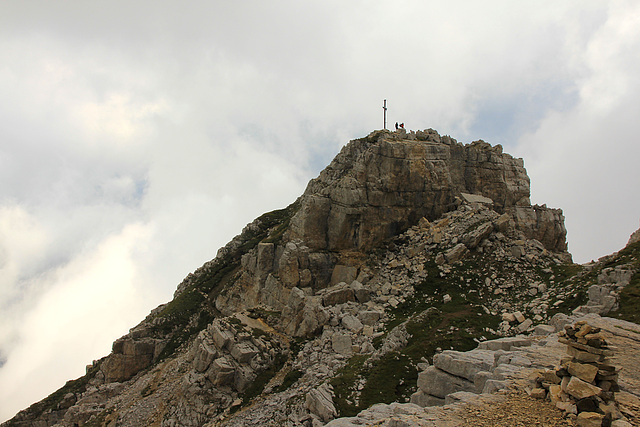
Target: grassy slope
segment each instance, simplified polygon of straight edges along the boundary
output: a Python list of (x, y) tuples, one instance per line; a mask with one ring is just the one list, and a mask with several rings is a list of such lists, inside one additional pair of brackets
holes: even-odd
[[(476, 339), (483, 337), (490, 339), (495, 337), (487, 330), (496, 328), (501, 319), (487, 313), (482, 306), (493, 296), (483, 289), (483, 279), (491, 268), (499, 270), (505, 267), (473, 252), (463, 263), (455, 267), (453, 272), (445, 278), (441, 277), (435, 264), (431, 260), (424, 265), (429, 277), (416, 287), (415, 296), (391, 312), (392, 318), (387, 327), (387, 331), (407, 320), (406, 328), (411, 337), (407, 346), (400, 350), (389, 353), (373, 364), (367, 364), (367, 355), (355, 355), (331, 382), (334, 388), (336, 406), (341, 416), (352, 416), (375, 403), (389, 403), (395, 401), (405, 401), (414, 392), (418, 373), (416, 365), (423, 356), (430, 360), (438, 348), (465, 351), (477, 347)], [(567, 296), (559, 306), (549, 308), (549, 317), (558, 312), (569, 313), (578, 306), (586, 303), (588, 287), (595, 283), (602, 269), (630, 263), (640, 270), (640, 242), (624, 249), (606, 261), (589, 270), (577, 264), (564, 264), (541, 270), (532, 268), (530, 272), (539, 281), (553, 284), (552, 294), (562, 292)], [(640, 271), (633, 276), (629, 285), (622, 290), (619, 310), (609, 315), (637, 323), (640, 323)], [(448, 293), (452, 298), (451, 302), (444, 304), (441, 297)], [(425, 311), (431, 307), (438, 309)], [(427, 313), (420, 316), (415, 316), (419, 313)]]
[(629, 245), (619, 252), (613, 259), (606, 263), (608, 268), (623, 264), (629, 264), (636, 269), (636, 273), (632, 276), (629, 284), (620, 292), (619, 309), (609, 314), (609, 316), (636, 323), (640, 323), (640, 242)]

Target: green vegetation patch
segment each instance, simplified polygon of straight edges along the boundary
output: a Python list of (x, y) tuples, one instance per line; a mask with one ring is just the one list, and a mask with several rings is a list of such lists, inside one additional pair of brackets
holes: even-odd
[[(498, 337), (487, 331), (498, 328), (501, 318), (487, 313), (483, 306), (483, 299), (492, 296), (482, 293), (483, 276), (476, 273), (482, 266), (482, 259), (471, 257), (443, 277), (433, 258), (423, 265), (428, 277), (414, 287), (414, 295), (389, 313), (390, 319), (385, 328), (387, 332), (403, 323), (410, 337), (406, 346), (399, 350), (390, 352), (374, 362), (367, 363), (368, 355), (354, 355), (331, 382), (334, 389), (336, 408), (341, 416), (352, 416), (376, 403), (386, 403), (407, 401), (416, 388), (418, 373), (417, 365), (424, 358), (430, 360), (439, 348), (466, 351), (476, 347), (478, 338), (494, 339)], [(380, 337), (373, 341), (377, 349), (383, 343), (384, 337)], [(451, 301), (444, 303), (444, 294), (450, 295)]]
[(331, 382), (334, 389), (336, 408), (341, 416), (352, 416), (376, 403), (390, 403), (396, 401), (407, 401), (412, 393), (416, 391), (416, 385), (418, 374), (417, 364), (424, 358), (431, 359), (438, 349), (455, 349), (461, 351), (471, 350), (477, 346), (476, 337), (483, 336), (490, 339), (496, 337), (486, 332), (485, 328), (496, 327), (500, 318), (485, 313), (481, 308), (470, 305), (456, 305), (449, 303), (444, 310), (432, 308), (406, 322), (405, 328), (410, 335), (407, 345), (401, 350), (390, 352), (374, 362), (367, 363), (368, 355), (357, 355), (352, 357)]
[(272, 310), (268, 310), (262, 307), (256, 307), (248, 310), (248, 316), (254, 319), (260, 319), (266, 323), (270, 325), (274, 325), (279, 323), (281, 316), (281, 312)]
[(170, 356), (182, 345), (207, 326), (215, 318), (217, 311), (211, 302), (233, 281), (240, 267), (240, 260), (243, 255), (252, 249), (261, 241), (267, 238), (271, 241), (276, 241), (281, 238), (288, 225), (291, 218), (299, 208), (299, 202), (297, 201), (285, 208), (263, 214), (257, 220), (258, 227), (247, 227), (240, 236), (242, 244), (233, 251), (224, 255), (206, 270), (198, 274), (190, 285), (180, 293), (155, 316), (162, 321), (155, 324), (151, 331), (157, 336), (164, 337), (168, 336), (169, 340), (158, 358), (158, 362)]
[(613, 257), (605, 262), (604, 268), (613, 267), (626, 264), (637, 270), (632, 276), (629, 284), (620, 291), (619, 298), (619, 309), (609, 314), (609, 316), (636, 323), (640, 323), (640, 241), (629, 245), (620, 251)]
[(361, 372), (360, 377), (367, 380), (360, 394), (359, 403), (359, 407), (363, 409), (375, 403), (381, 402), (388, 403), (405, 400), (412, 392), (417, 380), (418, 373), (409, 356), (403, 352), (398, 352), (394, 351), (386, 354), (378, 361), (365, 369)]
[(287, 360), (286, 356), (279, 352), (275, 357), (273, 364), (264, 370), (260, 372), (252, 383), (243, 394), (243, 405), (247, 404), (257, 396), (261, 394), (268, 383), (284, 366)]
[(258, 230), (247, 230), (242, 235), (244, 242), (238, 249), (238, 252), (245, 253), (262, 241), (269, 243), (278, 243), (281, 239), (284, 233), (288, 227), (291, 219), (300, 208), (300, 203), (298, 199), (294, 203), (283, 209), (271, 211), (260, 216), (257, 220), (260, 224)]
[(629, 285), (623, 288), (620, 293), (619, 306), (618, 310), (609, 314), (609, 316), (639, 324), (640, 324), (640, 272), (636, 272), (631, 278)]
[(638, 266), (640, 262), (640, 241), (639, 241), (625, 247), (625, 248), (619, 251), (615, 256), (608, 260), (604, 262), (603, 268), (616, 267), (616, 266), (630, 263), (634, 264)]
[(344, 417), (349, 416), (353, 416), (364, 409), (357, 399), (357, 394), (356, 385), (362, 374), (365, 361), (368, 359), (369, 355), (355, 355), (350, 358), (347, 364), (340, 369), (335, 377), (330, 382), (333, 388), (334, 394), (334, 404), (339, 415)]
[(290, 387), (304, 375), (302, 371), (295, 369), (288, 372), (285, 376), (282, 383), (273, 391), (277, 392), (281, 392), (286, 390)]

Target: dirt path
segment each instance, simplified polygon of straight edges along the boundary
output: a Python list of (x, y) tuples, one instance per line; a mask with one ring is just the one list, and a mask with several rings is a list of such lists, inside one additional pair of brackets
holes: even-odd
[(532, 398), (522, 391), (515, 391), (509, 393), (503, 402), (491, 404), (484, 404), (477, 406), (468, 406), (462, 409), (460, 416), (464, 419), (462, 426), (490, 427), (499, 426), (521, 427), (540, 426), (574, 426), (573, 422), (564, 418), (564, 413), (553, 406), (550, 402)]

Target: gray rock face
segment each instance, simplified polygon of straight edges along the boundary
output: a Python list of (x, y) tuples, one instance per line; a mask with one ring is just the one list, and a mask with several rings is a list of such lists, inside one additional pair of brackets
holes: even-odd
[(333, 419), (337, 416), (337, 412), (333, 403), (331, 390), (327, 384), (323, 384), (323, 385), (310, 391), (306, 396), (305, 407), (312, 413), (318, 416), (325, 423)]
[(455, 208), (462, 198), (462, 193), (481, 196), (492, 200), (494, 209), (499, 212), (516, 211), (516, 222), (523, 231), (540, 241), (550, 250), (566, 251), (565, 232), (560, 211), (540, 207), (532, 208), (529, 201), (529, 180), (522, 161), (502, 152), (501, 147), (479, 141), (466, 145), (442, 142), (439, 136), (425, 141), (405, 139), (399, 134), (378, 130), (365, 138), (351, 141), (319, 176), (310, 182), (301, 200), (301, 208), (291, 221), (290, 238), (301, 238), (314, 250), (365, 249), (408, 228), (423, 217), (430, 221)]
[[(491, 237), (495, 242), (497, 232), (517, 234), (522, 243), (511, 248), (512, 257), (529, 259), (544, 250), (567, 256), (562, 212), (541, 206), (531, 206), (529, 200), (529, 181), (522, 161), (502, 152), (502, 148), (479, 141), (466, 145), (459, 144), (450, 138), (443, 138), (430, 129), (427, 138), (409, 138), (406, 133), (375, 132), (365, 138), (351, 141), (319, 176), (310, 182), (279, 243), (262, 242), (242, 256), (242, 268), (231, 288), (216, 297), (215, 308), (225, 315), (262, 305), (282, 313), (287, 332), (297, 336), (307, 336), (321, 328), (327, 319), (322, 309), (352, 302), (367, 303), (373, 296), (360, 280), (362, 260), (337, 255), (346, 252), (367, 250), (383, 240), (398, 235), (417, 223), (433, 231), (424, 245), (448, 243), (435, 261), (439, 265), (459, 263), (472, 251), (483, 251)], [(469, 221), (469, 227), (454, 241), (452, 235), (445, 235), (446, 223), (442, 218), (470, 206), (483, 213), (479, 221)], [(389, 262), (390, 267), (403, 268), (412, 263), (395, 259)], [(300, 293), (302, 289), (307, 295), (321, 298), (311, 305)], [(401, 302), (391, 294), (387, 302), (396, 307)], [(409, 256), (413, 258), (420, 254), (420, 249), (414, 248)], [(526, 242), (535, 242), (541, 248), (532, 248)], [(252, 223), (246, 227), (251, 231), (256, 225)]]
[(353, 352), (352, 345), (352, 341), (350, 336), (345, 334), (334, 334), (331, 341), (332, 348), (335, 352), (344, 355), (351, 355)]
[(109, 358), (101, 365), (101, 370), (107, 382), (119, 382), (127, 380), (134, 376), (136, 373), (150, 365), (159, 352), (159, 347), (164, 344), (159, 340), (148, 338), (144, 338), (139, 340), (135, 340), (129, 337), (124, 337), (114, 342), (113, 347), (113, 351)]
[(439, 369), (434, 366), (431, 366), (419, 374), (417, 385), (424, 393), (443, 399), (449, 394), (461, 391), (475, 392), (476, 390), (475, 384), (471, 381), (448, 373)]
[(627, 244), (627, 246), (628, 246), (637, 242), (640, 241), (640, 228), (633, 233), (631, 235)]
[(551, 209), (544, 206), (518, 206), (514, 208), (514, 216), (517, 228), (521, 230), (527, 238), (537, 240), (543, 244), (546, 249), (558, 252), (563, 252), (567, 250), (566, 237), (566, 229), (564, 225), (564, 217), (561, 209)]
[(481, 371), (487, 371), (492, 368), (494, 361), (494, 352), (487, 350), (477, 350), (465, 352), (452, 351), (448, 350), (434, 356), (434, 366), (453, 375), (464, 378), (472, 382), (476, 374)]

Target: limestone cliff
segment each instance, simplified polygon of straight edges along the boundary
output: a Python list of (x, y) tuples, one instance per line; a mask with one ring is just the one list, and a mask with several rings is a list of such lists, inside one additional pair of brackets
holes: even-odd
[(530, 193), (529, 180), (522, 161), (502, 152), (502, 146), (493, 146), (480, 140), (467, 145), (463, 145), (430, 129), (413, 133), (377, 131), (364, 138), (351, 141), (319, 176), (310, 182), (301, 199), (301, 208), (292, 219), (288, 237), (301, 239), (313, 250), (368, 249), (416, 224), (422, 218), (433, 220), (454, 209), (460, 204), (464, 194), (480, 195), (490, 199), (496, 212), (513, 214), (520, 229), (529, 237), (538, 238), (549, 250), (566, 251), (565, 231), (561, 211), (540, 207), (532, 208), (529, 199)]

